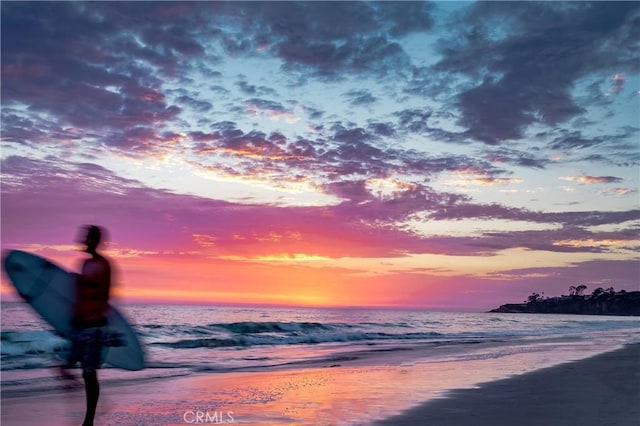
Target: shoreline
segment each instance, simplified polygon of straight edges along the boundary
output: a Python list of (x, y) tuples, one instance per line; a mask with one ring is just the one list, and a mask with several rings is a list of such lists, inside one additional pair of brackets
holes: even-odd
[(381, 426), (396, 426), (421, 424), (443, 426), (460, 426), (472, 424), (476, 426), (507, 426), (515, 424), (522, 426), (550, 425), (555, 426), (636, 426), (640, 425), (640, 342), (613, 351), (503, 379), (482, 384), (473, 389), (457, 389), (446, 393), (444, 397), (427, 401), (396, 416), (390, 417), (374, 424)]
[[(590, 375), (608, 367), (622, 371), (626, 385), (635, 377), (640, 385), (640, 378), (629, 374), (629, 352), (638, 359), (631, 366), (638, 373), (640, 344), (628, 346), (619, 351), (599, 352), (594, 357), (583, 359), (590, 347), (582, 345), (562, 349), (549, 341), (538, 351), (514, 352), (498, 358), (485, 358), (487, 347), (478, 344), (478, 357), (461, 361), (413, 360), (401, 351), (381, 358), (342, 359), (340, 363), (268, 370), (221, 373), (201, 373), (161, 378), (162, 371), (147, 371), (153, 375), (140, 381), (109, 381), (107, 371), (103, 376), (103, 390), (99, 404), (96, 425), (187, 425), (198, 412), (210, 413), (210, 424), (216, 415), (228, 421), (230, 412), (234, 423), (259, 425), (324, 424), (359, 425), (379, 424), (430, 424), (435, 426), (483, 424), (474, 420), (449, 423), (428, 419), (433, 417), (442, 401), (454, 402), (443, 408), (447, 418), (455, 419), (451, 411), (474, 411), (474, 400), (466, 401), (464, 394), (488, 390), (503, 383), (520, 383), (520, 399), (504, 403), (548, 413), (550, 408), (531, 399), (527, 391), (530, 377), (544, 376), (543, 387), (558, 380), (571, 382), (584, 376), (581, 365), (587, 365)], [(73, 425), (81, 420), (84, 408), (84, 395), (80, 379), (66, 390), (63, 382), (53, 383), (54, 388), (46, 392), (22, 393), (2, 392), (2, 425), (28, 425), (43, 421), (52, 426)], [(564, 400), (582, 402), (580, 398), (586, 388), (597, 395), (599, 388), (582, 384), (576, 390), (560, 395)], [(511, 426), (519, 415), (517, 411), (509, 421), (501, 423), (494, 419), (484, 424)], [(607, 424), (625, 426), (629, 424), (600, 422), (598, 426)], [(554, 425), (547, 416), (542, 424)], [(589, 424), (566, 422), (557, 425)]]

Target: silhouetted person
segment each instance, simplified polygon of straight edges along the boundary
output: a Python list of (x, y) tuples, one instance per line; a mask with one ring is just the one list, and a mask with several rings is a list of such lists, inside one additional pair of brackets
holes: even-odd
[(85, 250), (91, 257), (83, 262), (81, 270), (77, 277), (76, 290), (76, 299), (73, 309), (73, 316), (71, 338), (71, 348), (67, 366), (72, 367), (79, 361), (82, 367), (86, 396), (86, 411), (83, 426), (93, 425), (100, 390), (97, 373), (102, 363), (105, 328), (107, 321), (108, 302), (111, 284), (111, 264), (97, 250), (102, 238), (102, 229), (96, 226), (88, 226), (83, 229), (86, 233), (82, 243), (86, 246)]

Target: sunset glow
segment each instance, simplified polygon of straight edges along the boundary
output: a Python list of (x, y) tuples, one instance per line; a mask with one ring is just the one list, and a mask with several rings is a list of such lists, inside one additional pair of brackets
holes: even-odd
[[(481, 2), (7, 2), (2, 5), (2, 139), (1, 248), (28, 250), (75, 270), (83, 257), (74, 241), (81, 224), (99, 224), (111, 234), (104, 249), (118, 269), (115, 296), (119, 301), (320, 306), (394, 306), (457, 310), (485, 310), (507, 302), (519, 302), (534, 291), (559, 296), (572, 285), (639, 290), (640, 67), (633, 27), (640, 17), (639, 3)], [(16, 296), (3, 275), (1, 294), (7, 300)]]

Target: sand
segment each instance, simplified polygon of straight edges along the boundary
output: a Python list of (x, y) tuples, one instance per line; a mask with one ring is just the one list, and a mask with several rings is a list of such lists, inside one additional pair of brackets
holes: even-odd
[[(273, 425), (366, 425), (379, 423), (384, 425), (483, 426), (555, 425), (640, 426), (640, 345), (632, 345), (616, 351), (527, 373), (469, 388), (469, 376), (475, 384), (489, 371), (497, 377), (504, 377), (498, 370), (511, 363), (507, 371), (515, 371), (518, 364), (539, 355), (541, 363), (549, 353), (515, 355), (503, 358), (466, 362), (367, 365), (345, 362), (307, 368), (285, 369), (271, 371), (193, 374), (182, 377), (110, 380), (108, 371), (101, 371), (103, 387), (95, 426), (215, 424)], [(80, 425), (84, 410), (84, 394), (80, 382), (66, 390), (53, 381), (46, 391), (9, 394), (3, 391), (1, 421), (3, 426), (44, 424), (55, 426)], [(466, 388), (444, 394), (432, 389)], [(153, 373), (169, 374), (159, 370)], [(121, 372), (127, 378), (130, 372)]]
[(486, 426), (640, 426), (640, 344), (634, 344), (619, 350), (590, 358), (532, 372), (511, 378), (484, 384), (478, 388), (451, 391), (446, 397), (425, 403), (400, 415), (384, 420), (380, 425)]

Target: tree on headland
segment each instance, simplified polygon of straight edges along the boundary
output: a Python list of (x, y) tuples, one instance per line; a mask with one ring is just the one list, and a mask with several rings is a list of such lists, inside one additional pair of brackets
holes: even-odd
[(598, 287), (594, 289), (590, 295), (585, 294), (586, 285), (570, 286), (570, 295), (564, 295), (552, 297), (544, 297), (544, 293), (532, 292), (523, 303), (508, 303), (490, 311), (498, 313), (574, 314), (595, 315), (607, 315), (640, 316), (640, 290), (634, 291), (616, 290), (612, 287), (606, 288)]
[(593, 298), (597, 298), (603, 296), (609, 296), (617, 294), (623, 294), (627, 291), (621, 290), (617, 293), (614, 287), (610, 287), (606, 289), (601, 288), (603, 287), (598, 287), (592, 291), (591, 296)]
[(543, 300), (543, 297), (539, 294), (535, 292), (529, 296), (525, 302), (526, 303), (534, 303)]
[(505, 304), (489, 312), (508, 313), (529, 313), (562, 314), (609, 315), (640, 316), (640, 291), (629, 291), (621, 290), (617, 291), (612, 287), (607, 288), (599, 287), (595, 288), (590, 295), (585, 294), (586, 285), (578, 285), (569, 287), (570, 294), (553, 297), (544, 297), (544, 293), (533, 292), (523, 303), (517, 303)]
[(572, 296), (582, 296), (584, 292), (587, 288), (587, 286), (583, 284), (576, 286), (570, 286), (569, 289), (569, 295)]

